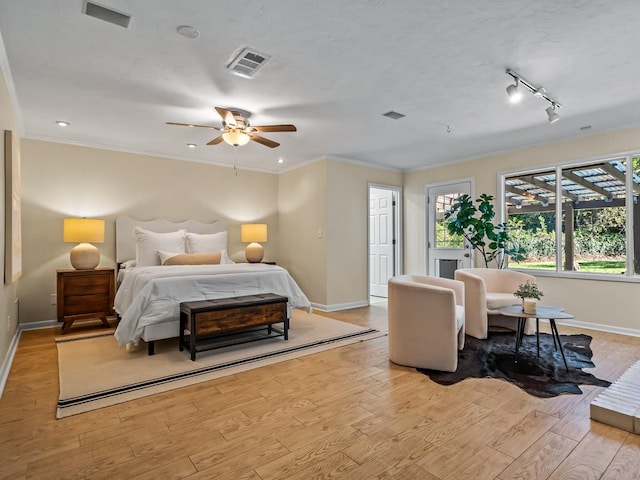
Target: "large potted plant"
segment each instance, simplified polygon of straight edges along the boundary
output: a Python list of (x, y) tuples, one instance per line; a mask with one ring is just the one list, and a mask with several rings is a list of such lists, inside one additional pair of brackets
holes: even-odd
[(508, 258), (518, 262), (524, 259), (523, 249), (514, 245), (509, 235), (506, 223), (494, 224), (495, 212), (492, 202), (494, 196), (483, 194), (474, 202), (469, 195), (463, 195), (458, 198), (444, 217), (447, 222), (447, 229), (450, 234), (464, 237), (472, 247), (481, 254), (487, 269), (494, 260), (498, 268), (505, 268)]

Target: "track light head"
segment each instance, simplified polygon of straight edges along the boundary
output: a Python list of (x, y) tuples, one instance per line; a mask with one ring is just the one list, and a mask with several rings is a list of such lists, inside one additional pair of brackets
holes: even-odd
[(549, 107), (545, 110), (548, 116), (548, 122), (551, 124), (557, 122), (560, 118), (560, 116), (555, 111), (555, 104), (551, 104), (553, 105)]
[(518, 103), (522, 98), (522, 94), (518, 89), (518, 80), (516, 77), (516, 81), (515, 84), (509, 85), (506, 90), (509, 97), (509, 102), (512, 103)]
[(536, 86), (532, 83), (509, 68), (505, 72), (515, 80), (514, 85), (509, 85), (506, 90), (509, 97), (510, 103), (517, 103), (522, 97), (521, 89), (518, 88), (520, 84), (534, 96), (549, 102), (550, 106), (546, 109), (549, 123), (556, 123), (560, 118), (555, 109), (563, 106), (549, 95), (545, 88), (541, 86)]

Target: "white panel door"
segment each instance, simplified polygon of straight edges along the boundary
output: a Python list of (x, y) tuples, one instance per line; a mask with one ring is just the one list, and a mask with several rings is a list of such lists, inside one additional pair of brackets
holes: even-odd
[(428, 241), (427, 260), (427, 269), (428, 275), (449, 278), (453, 278), (453, 272), (459, 268), (470, 268), (472, 264), (472, 258), (470, 246), (463, 238), (451, 236), (447, 230), (444, 215), (459, 196), (466, 194), (471, 195), (471, 181), (462, 182), (427, 187), (427, 237)]
[(383, 297), (387, 297), (387, 282), (394, 274), (394, 224), (393, 191), (371, 188), (369, 196), (369, 214), (370, 218), (369, 225), (370, 230), (369, 234), (370, 276), (370, 295)]

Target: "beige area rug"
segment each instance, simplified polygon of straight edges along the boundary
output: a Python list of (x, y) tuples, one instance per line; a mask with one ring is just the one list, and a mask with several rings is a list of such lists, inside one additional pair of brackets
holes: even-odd
[(58, 354), (60, 390), (57, 413), (58, 419), (146, 396), (241, 372), (259, 367), (382, 336), (387, 333), (358, 326), (296, 309), (290, 322), (289, 340), (278, 337), (232, 346), (228, 346), (198, 353), (195, 361), (191, 361), (187, 350), (179, 351), (177, 338), (156, 342), (156, 355), (148, 356), (144, 344), (131, 352), (118, 345), (113, 335), (113, 331), (56, 338)]

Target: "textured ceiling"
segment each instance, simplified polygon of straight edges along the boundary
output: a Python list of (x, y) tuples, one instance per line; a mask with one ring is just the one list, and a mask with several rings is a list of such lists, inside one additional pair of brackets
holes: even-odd
[[(10, 72), (9, 87), (17, 102), (22, 133), (25, 137), (279, 172), (325, 155), (399, 169), (411, 169), (640, 124), (640, 64), (637, 60), (640, 7), (637, 0), (566, 0), (560, 1), (470, 0), (324, 0), (224, 1), (202, 0), (103, 0), (96, 2), (133, 16), (128, 30), (84, 15), (82, 0), (0, 0), (0, 29)], [(164, 125), (168, 121), (221, 126), (213, 106), (236, 107), (252, 112), (252, 124), (294, 123), (299, 132), (263, 134), (282, 145), (273, 150), (253, 142), (243, 147), (205, 146), (218, 132)], [(509, 105), (504, 88), (512, 81), (504, 69), (511, 68), (536, 85), (541, 85), (562, 104), (560, 121), (548, 125), (545, 110), (547, 102), (526, 93), (522, 105)], [(234, 76), (225, 67), (232, 55), (245, 45), (273, 56), (252, 80)], [(191, 25), (201, 32), (194, 41), (175, 32), (179, 25)], [(407, 115), (398, 121), (381, 115), (391, 109)], [(59, 128), (55, 120), (71, 121), (71, 127)], [(197, 143), (198, 149), (186, 149), (186, 143)]]

